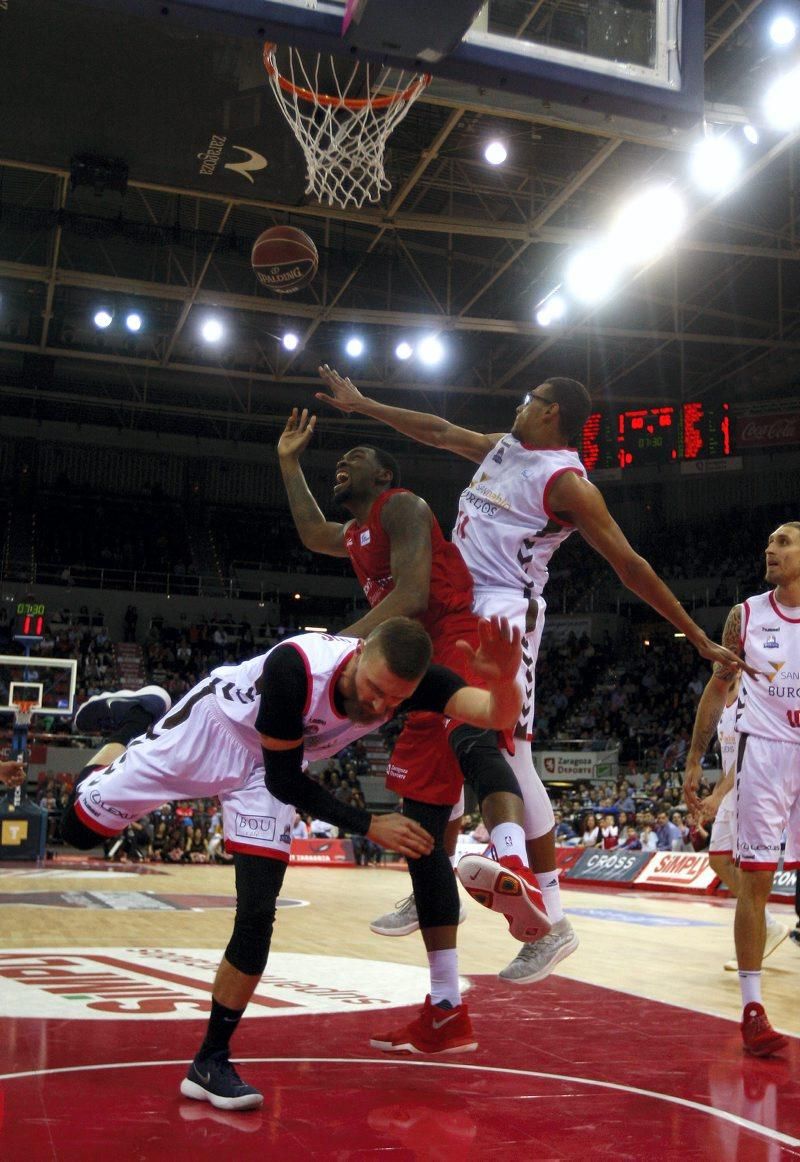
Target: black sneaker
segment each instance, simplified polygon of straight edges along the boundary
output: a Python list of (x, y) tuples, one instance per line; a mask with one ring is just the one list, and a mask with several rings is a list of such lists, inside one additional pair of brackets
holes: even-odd
[(789, 933), (789, 939), (795, 943), (800, 948), (800, 924)]
[(119, 727), (126, 716), (135, 708), (150, 719), (143, 729), (160, 719), (171, 707), (171, 699), (167, 691), (154, 685), (144, 687), (136, 691), (123, 690), (98, 694), (88, 699), (76, 712), (73, 719), (73, 728), (77, 733), (96, 734), (106, 734)]
[(185, 1097), (208, 1102), (218, 1109), (239, 1110), (258, 1108), (263, 1105), (263, 1095), (257, 1090), (242, 1081), (233, 1065), (229, 1060), (227, 1051), (222, 1050), (201, 1060), (194, 1060), (180, 1086), (181, 1094)]

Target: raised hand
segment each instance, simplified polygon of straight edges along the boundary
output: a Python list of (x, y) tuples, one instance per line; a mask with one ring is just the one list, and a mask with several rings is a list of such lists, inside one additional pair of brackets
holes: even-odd
[(341, 411), (348, 413), (357, 409), (358, 402), (364, 399), (362, 394), (349, 378), (344, 378), (327, 364), (323, 364), (318, 369), (319, 375), (332, 393), (330, 395), (323, 392), (314, 393), (316, 399), (329, 404)]
[(479, 638), (479, 647), (476, 652), (467, 641), (459, 640), (456, 645), (465, 655), (474, 674), (492, 684), (500, 682), (515, 681), (521, 661), (521, 632), (518, 626), (511, 627), (507, 618), (494, 615), (488, 619), (481, 618), (478, 626)]
[(433, 848), (433, 837), (416, 821), (395, 812), (381, 815), (373, 815), (370, 828), (367, 833), (367, 837), (382, 847), (412, 858), (430, 854)]
[(8, 761), (0, 761), (0, 784), (5, 784), (6, 786), (15, 787), (22, 785), (25, 781), (26, 775), (25, 769), (21, 760), (10, 760)]
[(279, 457), (285, 459), (298, 458), (308, 445), (313, 435), (316, 423), (316, 416), (309, 416), (308, 409), (304, 408), (301, 413), (295, 406), (288, 418), (284, 429), (277, 443), (277, 450)]

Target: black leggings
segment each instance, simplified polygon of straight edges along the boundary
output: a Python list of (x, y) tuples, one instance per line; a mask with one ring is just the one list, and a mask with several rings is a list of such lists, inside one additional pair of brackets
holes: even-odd
[(443, 926), (458, 925), (459, 902), (457, 885), (450, 861), (443, 844), (445, 830), (452, 810), (450, 806), (433, 805), (406, 798), (403, 802), (403, 814), (421, 824), (434, 837), (434, 849), (429, 855), (416, 858), (408, 858), (407, 863), (412, 882), (419, 921), (421, 929)]
[(234, 968), (246, 975), (262, 975), (267, 962), (275, 916), (277, 899), (283, 883), (287, 865), (283, 860), (234, 852), (236, 894), (236, 912), (233, 932), (225, 952), (225, 957)]

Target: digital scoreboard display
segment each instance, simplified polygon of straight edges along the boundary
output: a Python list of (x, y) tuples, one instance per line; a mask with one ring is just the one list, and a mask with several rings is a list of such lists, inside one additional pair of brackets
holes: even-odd
[(583, 431), (580, 449), (582, 459), (589, 473), (597, 469), (622, 468), (671, 463), (681, 460), (712, 459), (731, 455), (731, 417), (728, 403), (708, 404), (693, 400), (676, 407), (671, 406), (623, 410), (605, 409), (591, 413)]
[(45, 604), (27, 601), (17, 602), (12, 630), (13, 639), (24, 641), (37, 641), (44, 637), (45, 615)]

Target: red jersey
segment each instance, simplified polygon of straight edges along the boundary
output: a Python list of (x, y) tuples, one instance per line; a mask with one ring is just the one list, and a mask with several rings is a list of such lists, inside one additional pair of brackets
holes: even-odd
[[(433, 516), (431, 528), (432, 560), (428, 610), (418, 618), (434, 642), (434, 658), (438, 661), (436, 650), (437, 641), (443, 633), (447, 636), (463, 636), (466, 626), (477, 622), (472, 610), (472, 580), (461, 554), (443, 535), (437, 520)], [(389, 499), (409, 489), (390, 489), (383, 493), (373, 503), (366, 523), (362, 525), (354, 520), (345, 528), (344, 541), (355, 572), (371, 607), (376, 606), (395, 586), (391, 571), (389, 538), (381, 523), (382, 509)]]

